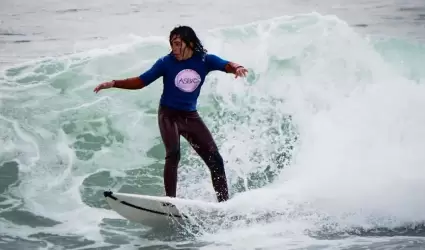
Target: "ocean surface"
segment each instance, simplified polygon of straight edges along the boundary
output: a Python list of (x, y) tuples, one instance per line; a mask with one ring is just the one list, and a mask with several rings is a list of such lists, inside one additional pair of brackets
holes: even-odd
[[(173, 1), (167, 0), (115, 1), (1, 0), (0, 8), (0, 249), (266, 249), (425, 249), (425, 69), (425, 4), (423, 0), (327, 1), (241, 1)], [(155, 195), (163, 195), (162, 171), (164, 160), (164, 149), (159, 136), (156, 112), (162, 88), (160, 79), (142, 91), (111, 89), (94, 94), (93, 88), (103, 81), (137, 76), (152, 65), (155, 60), (169, 51), (167, 37), (170, 30), (178, 24), (187, 24), (195, 28), (209, 52), (245, 65), (250, 71), (245, 80), (214, 71), (208, 77), (199, 100), (199, 111), (214, 135), (224, 159), (232, 200), (220, 205), (223, 212), (218, 218), (200, 211), (186, 210), (194, 218), (203, 218), (203, 227), (186, 226), (177, 230), (167, 228), (153, 229), (126, 220), (108, 208), (102, 192), (108, 190)], [(208, 169), (183, 139), (182, 158), (179, 170), (178, 197), (215, 202)]]

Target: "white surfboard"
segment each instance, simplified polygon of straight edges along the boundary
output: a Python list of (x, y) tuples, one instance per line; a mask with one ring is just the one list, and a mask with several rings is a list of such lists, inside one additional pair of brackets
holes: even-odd
[(150, 227), (166, 226), (172, 224), (183, 224), (188, 217), (185, 214), (181, 213), (176, 205), (189, 206), (192, 208), (201, 208), (206, 211), (212, 208), (217, 208), (217, 204), (206, 202), (196, 201), (178, 198), (165, 197), (144, 195), (114, 192), (110, 191), (105, 191), (104, 194), (107, 202), (111, 208), (123, 217), (133, 222), (137, 222)]

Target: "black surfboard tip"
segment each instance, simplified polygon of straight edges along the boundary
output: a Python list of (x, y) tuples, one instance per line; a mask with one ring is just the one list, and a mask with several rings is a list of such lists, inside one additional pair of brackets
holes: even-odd
[(112, 195), (112, 191), (104, 191), (104, 196), (107, 197), (111, 197)]

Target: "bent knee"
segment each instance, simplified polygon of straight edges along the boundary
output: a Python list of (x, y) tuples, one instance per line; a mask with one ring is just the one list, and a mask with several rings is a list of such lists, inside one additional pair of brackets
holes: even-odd
[(178, 163), (180, 161), (181, 155), (180, 151), (179, 149), (175, 149), (170, 151), (169, 150), (166, 154), (166, 155), (165, 159), (168, 161), (171, 161), (175, 163)]
[(211, 171), (215, 173), (220, 174), (224, 173), (224, 163), (223, 159), (221, 155), (218, 151), (213, 151), (215, 152), (210, 152), (207, 156), (205, 160), (208, 167), (209, 167)]

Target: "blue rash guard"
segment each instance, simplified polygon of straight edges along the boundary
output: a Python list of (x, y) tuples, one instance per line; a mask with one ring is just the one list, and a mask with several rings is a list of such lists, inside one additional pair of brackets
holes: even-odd
[(139, 76), (145, 86), (147, 86), (162, 76), (164, 86), (160, 101), (160, 104), (174, 109), (188, 111), (196, 111), (197, 101), (202, 86), (208, 73), (217, 70), (225, 72), (225, 66), (230, 62), (212, 54), (205, 54), (205, 55), (194, 53), (192, 57), (186, 60), (178, 61), (171, 53), (157, 60), (151, 68)]

